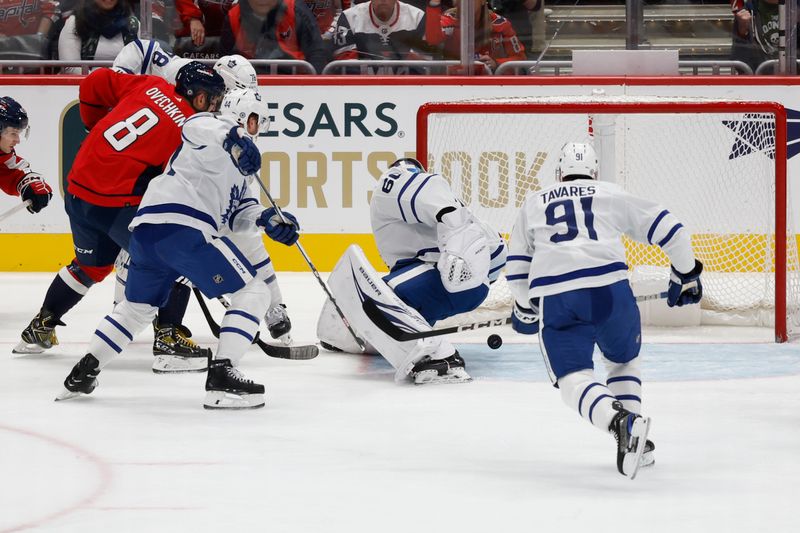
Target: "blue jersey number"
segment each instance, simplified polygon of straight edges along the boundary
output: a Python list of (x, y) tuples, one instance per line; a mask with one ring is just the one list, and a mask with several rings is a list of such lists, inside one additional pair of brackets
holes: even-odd
[[(553, 234), (550, 238), (552, 242), (556, 243), (573, 240), (579, 235), (580, 231), (578, 227), (574, 203), (572, 199), (566, 199), (550, 203), (545, 210), (547, 226), (552, 226), (565, 225), (564, 231)], [(584, 223), (590, 240), (598, 240), (596, 232), (594, 228), (594, 215), (592, 211), (592, 206), (593, 196), (580, 197), (580, 202), (584, 217)]]
[(399, 173), (394, 173), (394, 172), (387, 175), (382, 184), (381, 189), (383, 193), (389, 193), (392, 189), (396, 179), (402, 175)]

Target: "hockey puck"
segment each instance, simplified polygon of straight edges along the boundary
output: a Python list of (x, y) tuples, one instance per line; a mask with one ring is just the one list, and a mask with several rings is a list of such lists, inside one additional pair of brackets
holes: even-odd
[(491, 334), (487, 339), (487, 344), (491, 349), (495, 350), (501, 347), (503, 343), (502, 338), (496, 334)]

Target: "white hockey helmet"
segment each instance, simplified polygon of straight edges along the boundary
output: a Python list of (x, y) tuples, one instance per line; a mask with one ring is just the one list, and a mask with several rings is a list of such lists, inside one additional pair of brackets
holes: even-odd
[(248, 60), (240, 55), (228, 55), (222, 57), (217, 60), (213, 67), (224, 79), (228, 91), (245, 88), (255, 90), (259, 89), (255, 70)]
[(262, 100), (260, 95), (257, 91), (249, 89), (235, 89), (226, 93), (223, 99), (220, 109), (220, 113), (231, 117), (247, 130), (247, 122), (251, 114), (257, 115), (258, 119), (258, 132), (254, 137), (260, 134), (262, 135), (268, 132), (270, 124), (269, 111), (266, 104)]
[(591, 145), (583, 143), (576, 143), (572, 142), (564, 145), (556, 170), (556, 177), (557, 181), (564, 181), (566, 177), (575, 176), (584, 176), (597, 180), (599, 162), (594, 149)]

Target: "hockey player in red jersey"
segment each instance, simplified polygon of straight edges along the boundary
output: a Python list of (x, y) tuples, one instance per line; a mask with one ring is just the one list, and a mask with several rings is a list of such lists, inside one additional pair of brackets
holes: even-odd
[[(120, 249), (127, 249), (130, 237), (128, 228), (150, 180), (160, 174), (172, 154), (181, 144), (181, 126), (195, 112), (216, 111), (225, 91), (224, 79), (212, 69), (197, 62), (192, 62), (179, 69), (175, 87), (159, 77), (122, 74), (109, 69), (100, 69), (89, 75), (81, 84), (79, 93), (81, 118), (89, 132), (69, 173), (65, 206), (70, 222), (76, 256), (70, 264), (60, 270), (49, 288), (40, 311), (23, 332), (15, 353), (39, 353), (58, 343), (54, 326), (63, 324), (61, 319), (88, 291), (92, 285), (102, 280), (111, 272)], [(191, 341), (184, 329), (173, 333), (179, 355), (206, 357), (206, 353)], [(170, 323), (177, 330), (180, 324)], [(167, 322), (160, 316), (159, 323)]]
[(34, 214), (47, 206), (52, 196), (52, 189), (39, 174), (31, 170), (28, 162), (17, 155), (14, 148), (20, 142), (23, 137), (27, 138), (29, 127), (27, 114), (20, 104), (10, 97), (0, 97), (0, 188), (9, 195), (20, 196), (28, 205), (27, 210)]

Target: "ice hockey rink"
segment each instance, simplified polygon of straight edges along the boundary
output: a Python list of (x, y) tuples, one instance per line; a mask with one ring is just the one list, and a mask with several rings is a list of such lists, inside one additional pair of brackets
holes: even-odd
[[(773, 345), (770, 332), (739, 329), (724, 332), (645, 331), (643, 353), (645, 412), (652, 417), (657, 464), (632, 481), (616, 473), (614, 440), (588, 425), (565, 407), (546, 377), (538, 345), (500, 328), (505, 344), (496, 352), (485, 346), (486, 332), (455, 338), (475, 382), (458, 385), (418, 386), (394, 384), (390, 367), (381, 358), (324, 352), (311, 362), (270, 359), (254, 347), (241, 362), (244, 373), (267, 387), (267, 407), (247, 412), (206, 411), (202, 408), (205, 374), (156, 375), (151, 372), (151, 331), (139, 335), (129, 350), (103, 370), (94, 394), (68, 402), (53, 402), (65, 375), (84, 353), (96, 323), (111, 307), (113, 284), (109, 278), (64, 318), (68, 325), (57, 330), (62, 343), (46, 356), (11, 356), (19, 334), (37, 310), (53, 274), (0, 274), (0, 377), (0, 531), (209, 532), (231, 531), (308, 532), (516, 531), (797, 532), (796, 488), (800, 473), (800, 345)], [(290, 273), (279, 276), (298, 342), (314, 340), (316, 319), (324, 295), (310, 274)], [(199, 343), (213, 344), (213, 339), (194, 301), (186, 318)], [(210, 302), (221, 318), (223, 308)]]

